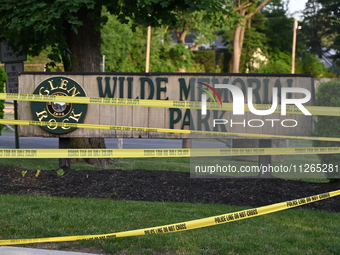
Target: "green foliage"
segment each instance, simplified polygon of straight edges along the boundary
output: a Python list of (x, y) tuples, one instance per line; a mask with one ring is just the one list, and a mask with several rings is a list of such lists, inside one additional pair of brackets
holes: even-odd
[[(117, 17), (111, 15), (107, 15), (108, 21), (101, 31), (102, 39), (102, 43), (101, 50), (102, 54), (106, 55), (106, 63), (105, 70), (112, 72), (145, 72), (147, 39), (147, 28), (142, 26), (133, 28), (131, 24), (121, 24)], [(149, 72), (173, 72), (182, 67), (185, 68), (192, 64), (192, 53), (182, 45), (173, 45), (167, 27), (161, 27), (157, 28), (152, 28), (150, 60)]]
[[(171, 36), (167, 27), (161, 27), (159, 28), (153, 28), (152, 31), (151, 41), (150, 64), (150, 72), (175, 72), (178, 68), (173, 60), (169, 54), (175, 54), (172, 49), (177, 46), (173, 44)], [(146, 44), (146, 39), (145, 42)]]
[[(177, 35), (181, 35), (185, 34), (186, 36), (190, 35), (194, 35), (195, 37), (193, 42), (195, 46), (205, 44), (211, 44), (213, 40), (216, 40), (217, 38), (215, 31), (217, 27), (220, 27), (225, 22), (223, 16), (222, 12), (217, 12), (213, 13), (206, 11), (198, 11), (191, 13), (179, 13), (179, 14), (175, 23), (171, 24), (171, 28), (175, 33)], [(179, 39), (179, 43), (186, 43), (181, 39), (185, 40), (185, 38), (176, 38)]]
[(224, 52), (220, 54), (219, 61), (219, 67), (221, 68), (221, 72), (222, 72), (226, 73), (231, 72), (231, 66), (232, 56), (232, 52), (228, 49), (224, 51)]
[(266, 44), (267, 48), (268, 63), (261, 65), (257, 72), (266, 73), (291, 73), (291, 62), (292, 40), (293, 33), (292, 32), (293, 23), (293, 19), (287, 17), (287, 11), (286, 7), (282, 1), (278, 0), (279, 1), (272, 1), (262, 10), (262, 14), (266, 17), (263, 32), (266, 36), (267, 42)]
[(221, 0), (202, 0), (194, 1), (156, 0), (138, 1), (140, 0), (120, 1), (116, 0), (112, 1), (100, 0), (74, 0), (70, 1), (60, 0), (49, 1), (45, 0), (15, 1), (7, 0), (3, 0), (0, 6), (0, 31), (1, 39), (6, 38), (10, 38), (13, 50), (18, 50), (21, 45), (24, 53), (35, 56), (48, 46), (52, 47), (52, 52), (49, 57), (54, 61), (59, 62), (62, 56), (63, 60), (72, 60), (72, 56), (73, 52), (70, 51), (70, 44), (73, 44), (71, 36), (77, 33), (82, 25), (91, 26), (97, 30), (107, 21), (107, 17), (101, 17), (101, 12), (104, 5), (108, 12), (117, 16), (120, 21), (125, 22), (133, 20), (134, 24), (158, 26), (162, 24), (171, 24), (175, 22), (179, 12), (185, 12), (189, 13), (200, 10), (205, 10), (213, 13), (217, 12), (228, 13), (232, 5), (225, 5), (225, 2)]
[(257, 72), (262, 73), (290, 73), (291, 71), (291, 56), (285, 53), (281, 52), (280, 52), (277, 54), (273, 55), (270, 59), (267, 64), (261, 65), (257, 71)]
[(62, 168), (59, 168), (59, 170), (58, 168), (56, 172), (58, 176), (64, 176), (65, 172)]
[(191, 73), (204, 73), (205, 71), (205, 66), (203, 64), (197, 63), (196, 62), (194, 63), (187, 69), (186, 68), (186, 72)]
[[(68, 24), (68, 28), (72, 31), (76, 32), (79, 26), (82, 25), (78, 13), (81, 8), (86, 8), (92, 11), (95, 7), (95, 1), (83, 0), (67, 1), (61, 0), (57, 0), (52, 3), (49, 1), (12, 1), (6, 1), (0, 5), (0, 34), (6, 38), (10, 38), (11, 40), (13, 49), (17, 50), (20, 45), (24, 52), (33, 55), (37, 55), (49, 45), (52, 46), (53, 52), (64, 51), (68, 49), (66, 41), (65, 25)], [(57, 55), (53, 57), (57, 58)]]
[[(266, 22), (264, 32), (266, 35), (268, 42), (268, 49), (269, 63), (265, 66), (261, 67), (260, 71), (272, 73), (291, 73), (291, 60), (293, 28), (293, 19), (288, 17), (287, 16), (287, 10), (282, 1), (278, 0), (277, 1), (273, 1), (264, 9), (263, 13), (268, 20)], [(320, 53), (313, 48), (318, 46), (313, 44), (315, 40), (319, 40), (319, 35), (321, 34), (320, 27), (317, 21), (323, 18), (319, 17), (315, 19), (310, 19), (310, 10), (316, 8), (314, 7), (305, 10), (305, 23), (301, 24), (303, 28), (297, 30), (296, 58), (295, 67), (295, 73), (311, 73), (316, 77), (323, 77), (326, 71), (323, 65), (314, 54)], [(309, 7), (312, 3), (308, 3)], [(307, 53), (308, 51), (313, 54)]]
[(305, 42), (309, 49), (309, 52), (321, 56), (323, 53), (323, 49), (322, 41), (324, 30), (326, 29), (324, 21), (324, 15), (318, 15), (318, 13), (320, 6), (315, 0), (306, 2), (306, 7), (303, 12), (304, 17), (302, 26), (301, 35), (304, 39)]
[(282, 60), (273, 60), (275, 61), (270, 61), (265, 65), (261, 65), (257, 72), (262, 73), (290, 73), (291, 70), (289, 65)]
[(211, 73), (215, 72), (215, 52), (212, 50), (205, 50), (203, 51), (193, 51), (194, 55), (193, 60), (194, 60), (196, 64), (198, 64), (203, 67), (203, 69), (202, 71), (207, 73)]
[(265, 34), (259, 32), (256, 28), (253, 27), (246, 29), (244, 47), (243, 45), (241, 61), (244, 63), (242, 68), (240, 69), (244, 72), (251, 72), (254, 70), (254, 66), (257, 64), (262, 64), (259, 55), (263, 55), (267, 51), (266, 42), (267, 40)]
[(124, 60), (122, 61), (118, 67), (117, 71), (130, 72), (145, 72), (146, 58), (146, 54), (147, 32), (147, 28), (137, 27), (132, 35), (130, 42), (127, 46), (128, 47), (128, 51), (126, 56)]
[[(316, 95), (317, 99), (316, 100), (315, 105), (320, 106), (325, 106), (340, 107), (340, 81), (329, 81), (331, 82), (322, 83), (319, 87)], [(317, 120), (315, 124), (315, 130), (313, 135), (320, 137), (340, 137), (340, 124), (339, 117), (327, 116), (317, 116)], [(320, 154), (319, 157), (322, 163), (338, 165), (340, 166), (340, 154)], [(314, 141), (312, 146), (321, 147), (340, 147), (340, 142), (325, 141)], [(335, 181), (335, 178), (340, 178), (340, 173), (333, 172), (328, 174), (328, 178)]]
[(169, 52), (169, 56), (174, 66), (178, 68), (186, 68), (190, 67), (191, 64), (193, 64), (193, 59), (192, 61), (193, 54), (191, 50), (187, 49), (185, 45), (183, 44), (177, 44), (171, 48)]
[(263, 31), (266, 35), (267, 40), (268, 44), (268, 49), (269, 55), (276, 55), (281, 52), (291, 53), (292, 47), (292, 39), (293, 35), (292, 31), (293, 25), (293, 19), (287, 17), (287, 11), (282, 1), (270, 1), (269, 5), (262, 11), (266, 18), (265, 27)]
[(117, 71), (115, 72), (121, 71), (123, 63), (126, 59), (131, 49), (131, 42), (133, 38), (133, 33), (130, 25), (119, 22), (116, 16), (106, 13), (104, 14), (107, 18), (107, 23), (102, 27), (101, 32), (102, 43), (101, 44), (101, 53), (106, 56), (105, 61), (105, 70), (110, 72)]
[(310, 52), (319, 56), (331, 49), (336, 52), (332, 57), (335, 62), (340, 59), (340, 48), (339, 44), (340, 40), (340, 36), (339, 32), (340, 28), (340, 23), (338, 22), (340, 18), (340, 1), (336, 0), (310, 0), (306, 3), (306, 7), (304, 11), (304, 16), (303, 33), (305, 40)]
[[(1, 66), (0, 68), (0, 93), (4, 93), (5, 91), (4, 92), (5, 83), (7, 79), (7, 76), (5, 72)], [(3, 119), (4, 117), (4, 110), (3, 112), (4, 106), (4, 100), (0, 100), (0, 119)], [(0, 136), (1, 134), (1, 130), (2, 132), (3, 125), (0, 124)]]
[(304, 73), (311, 73), (315, 76), (313, 77), (322, 77), (326, 73), (326, 69), (323, 63), (321, 63), (319, 59), (314, 55), (308, 52), (302, 60), (303, 70)]

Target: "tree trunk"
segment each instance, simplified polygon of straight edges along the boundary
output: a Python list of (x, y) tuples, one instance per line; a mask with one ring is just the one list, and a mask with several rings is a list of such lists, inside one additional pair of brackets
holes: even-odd
[[(73, 58), (70, 59), (68, 54), (64, 54), (63, 60), (67, 62), (65, 71), (80, 72), (96, 72), (100, 71), (100, 48), (101, 40), (100, 36), (99, 25), (93, 24), (96, 22), (91, 18), (95, 15), (100, 19), (101, 12), (94, 14), (93, 10), (89, 10), (84, 8), (79, 11), (78, 15), (83, 24), (78, 28), (76, 33), (70, 27), (68, 30), (67, 41), (68, 47), (69, 45), (70, 54)], [(91, 17), (88, 16), (91, 14)]]
[(247, 8), (252, 5), (252, 4), (247, 1), (243, 3), (239, 2), (237, 8), (236, 6), (235, 11), (238, 11), (241, 16), (240, 21), (237, 25), (235, 31), (233, 41), (234, 39), (233, 45), (234, 49), (233, 56), (233, 73), (239, 73), (241, 56), (243, 44), (245, 30), (246, 22), (264, 6), (271, 0), (263, 0), (254, 10), (248, 13), (247, 12)]
[(175, 34), (177, 38), (178, 42), (178, 43), (185, 44), (185, 42), (186, 36), (188, 32), (188, 26), (186, 22), (183, 24), (182, 31), (177, 31), (179, 30), (175, 29)]
[(240, 25), (238, 25), (235, 31), (233, 45), (233, 73), (239, 73), (240, 66), (240, 62), (243, 44), (244, 30), (244, 28)]
[[(68, 33), (66, 36), (69, 49), (69, 52), (65, 52), (62, 57), (64, 65), (65, 71), (78, 72), (100, 72), (100, 46), (101, 42), (99, 26), (99, 22), (101, 14), (99, 10), (95, 15), (92, 10), (84, 8), (78, 12), (79, 19), (84, 23), (78, 29), (76, 34), (71, 28), (67, 29)], [(106, 148), (104, 138), (93, 137), (95, 138), (71, 138), (71, 148)], [(112, 161), (107, 159), (85, 159), (86, 162), (106, 168), (107, 163)], [(97, 18), (93, 21), (94, 14)], [(91, 14), (91, 17), (88, 15)]]

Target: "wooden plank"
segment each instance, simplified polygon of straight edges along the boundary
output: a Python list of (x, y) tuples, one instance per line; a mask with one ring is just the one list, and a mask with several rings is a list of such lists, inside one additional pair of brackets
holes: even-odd
[[(133, 98), (146, 99), (150, 98), (154, 99), (155, 89), (155, 81), (153, 77), (151, 76), (138, 76), (134, 83), (134, 93), (135, 93)], [(132, 121), (130, 125), (130, 126), (137, 127), (152, 127), (150, 126), (149, 125), (149, 110), (151, 110), (147, 107), (133, 107), (132, 112)], [(148, 132), (140, 131), (135, 131), (131, 132), (131, 137), (138, 138), (147, 138), (148, 136)]]
[[(91, 96), (95, 94), (98, 90), (96, 85), (97, 81), (95, 76), (73, 75), (72, 76), (73, 80), (75, 80), (78, 84), (82, 86), (87, 96)], [(89, 124), (96, 124), (101, 122), (101, 106), (103, 105), (93, 104), (88, 104), (86, 118), (85, 116), (84, 123)], [(68, 136), (70, 135), (78, 137), (103, 137), (101, 134), (103, 130), (95, 129), (79, 129), (79, 128), (69, 134), (61, 135), (64, 136)]]
[[(148, 110), (148, 121), (147, 126), (151, 128), (164, 128), (166, 125), (166, 108), (157, 108), (149, 107)], [(158, 80), (157, 81), (156, 76), (153, 76), (154, 83), (156, 87), (156, 94), (155, 96), (161, 100), (167, 101), (168, 100), (172, 90), (175, 89), (171, 84), (172, 81), (169, 82), (169, 77), (168, 75), (164, 75)], [(164, 138), (168, 135), (164, 133), (150, 132), (149, 133), (145, 135), (149, 138)], [(161, 105), (162, 101), (160, 101)]]
[[(182, 120), (185, 113), (184, 109), (175, 108), (169, 109), (171, 108), (165, 108), (164, 121), (164, 128), (170, 128), (177, 129), (181, 129), (182, 125)], [(184, 79), (187, 83), (186, 77), (179, 73), (175, 75), (177, 76), (169, 76), (166, 96), (171, 100), (179, 100), (180, 98), (180, 86), (179, 79)], [(181, 138), (184, 136), (181, 134), (172, 133), (168, 133), (163, 137), (174, 138)], [(174, 123), (177, 118), (181, 119), (175, 123)], [(183, 97), (182, 95), (183, 100), (187, 100)]]
[[(35, 76), (19, 76), (19, 93), (28, 93), (24, 91), (30, 91), (31, 94), (34, 89), (35, 85)], [(31, 103), (27, 101), (18, 101), (18, 119), (21, 120), (33, 120), (32, 115), (28, 109), (30, 109), (30, 105)], [(18, 127), (18, 132), (19, 136), (29, 136), (34, 133), (34, 127), (32, 126), (23, 126), (23, 125)]]
[[(19, 75), (19, 93), (32, 94), (38, 84), (52, 76), (50, 73), (47, 73), (43, 75), (31, 76), (26, 76)], [(54, 135), (45, 131), (37, 126), (20, 126), (19, 131), (19, 136), (29, 136), (46, 137), (50, 137)], [(18, 104), (18, 118), (21, 120), (34, 120), (31, 112), (31, 102), (25, 101), (19, 101)]]

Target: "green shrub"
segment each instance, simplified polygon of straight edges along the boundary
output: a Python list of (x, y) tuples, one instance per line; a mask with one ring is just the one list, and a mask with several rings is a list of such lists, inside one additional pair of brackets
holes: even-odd
[(191, 50), (187, 49), (185, 45), (183, 44), (175, 44), (169, 51), (169, 56), (173, 64), (176, 68), (182, 68), (186, 69), (190, 67), (194, 62), (192, 59), (193, 58), (193, 54)]
[(260, 66), (256, 72), (261, 73), (291, 73), (291, 57), (289, 53), (285, 52), (278, 52), (269, 56), (269, 61), (265, 64), (260, 65)]
[(265, 65), (261, 65), (257, 71), (259, 73), (289, 73), (291, 72), (291, 68), (285, 61), (281, 60), (273, 60), (275, 61), (270, 61), (266, 64)]
[(315, 56), (313, 54), (307, 53), (302, 60), (303, 73), (312, 73), (314, 77), (323, 77), (326, 73), (326, 69), (323, 63)]
[[(319, 87), (316, 95), (317, 99), (316, 100), (315, 105), (319, 106), (323, 106), (340, 107), (340, 81), (329, 81), (331, 82), (322, 83)], [(314, 135), (320, 137), (340, 137), (340, 117), (326, 116), (317, 116), (317, 120), (315, 124), (315, 128)], [(319, 157), (322, 163), (329, 164), (338, 165), (340, 168), (340, 154), (320, 154)], [(314, 141), (313, 145), (317, 147), (340, 147), (340, 142), (324, 141)], [(334, 171), (328, 173), (327, 176), (330, 180), (335, 181), (335, 180), (340, 181), (340, 173)]]
[[(0, 93), (4, 93), (4, 88), (7, 77), (6, 73), (4, 72), (3, 68), (0, 67)], [(4, 101), (2, 100), (0, 100), (0, 119), (3, 119), (4, 117)], [(0, 136), (1, 134), (1, 130), (2, 132), (3, 125), (0, 124)]]
[(205, 50), (201, 51), (193, 51), (194, 55), (193, 60), (197, 63), (198, 63), (205, 68), (204, 72), (209, 73), (214, 73), (215, 71), (215, 52), (212, 50)]

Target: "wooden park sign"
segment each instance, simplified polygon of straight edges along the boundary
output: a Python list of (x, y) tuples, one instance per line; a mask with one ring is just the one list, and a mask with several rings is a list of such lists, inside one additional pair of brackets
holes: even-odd
[[(20, 101), (18, 109), (19, 120), (28, 120), (73, 123), (82, 123), (98, 125), (110, 125), (132, 127), (141, 127), (175, 129), (185, 129), (207, 131), (283, 135), (309, 135), (312, 130), (312, 116), (308, 114), (290, 114), (257, 112), (256, 109), (239, 114), (240, 102), (235, 102), (233, 111), (217, 110), (208, 110), (203, 114), (202, 109), (184, 109), (180, 107), (185, 101), (208, 102), (216, 101), (216, 105), (223, 103), (234, 103), (233, 99), (246, 104), (251, 99), (253, 104), (290, 104), (295, 101), (302, 104), (300, 108), (313, 105), (314, 93), (313, 77), (309, 75), (226, 74), (186, 73), (44, 73), (22, 73), (19, 77), (19, 93), (24, 94), (57, 95), (77, 97), (82, 96), (104, 98), (122, 98), (159, 100), (160, 105), (166, 101), (174, 101), (178, 102), (172, 107), (148, 107), (113, 105), (92, 104), (86, 105), (82, 104), (47, 102), (32, 102)], [(124, 130), (111, 130), (56, 127), (52, 125), (43, 127), (33, 126), (20, 126), (19, 136), (62, 137), (91, 137), (166, 138), (189, 138), (188, 134), (149, 132)], [(225, 89), (224, 85), (233, 85)], [(241, 94), (245, 99), (239, 100)]]

